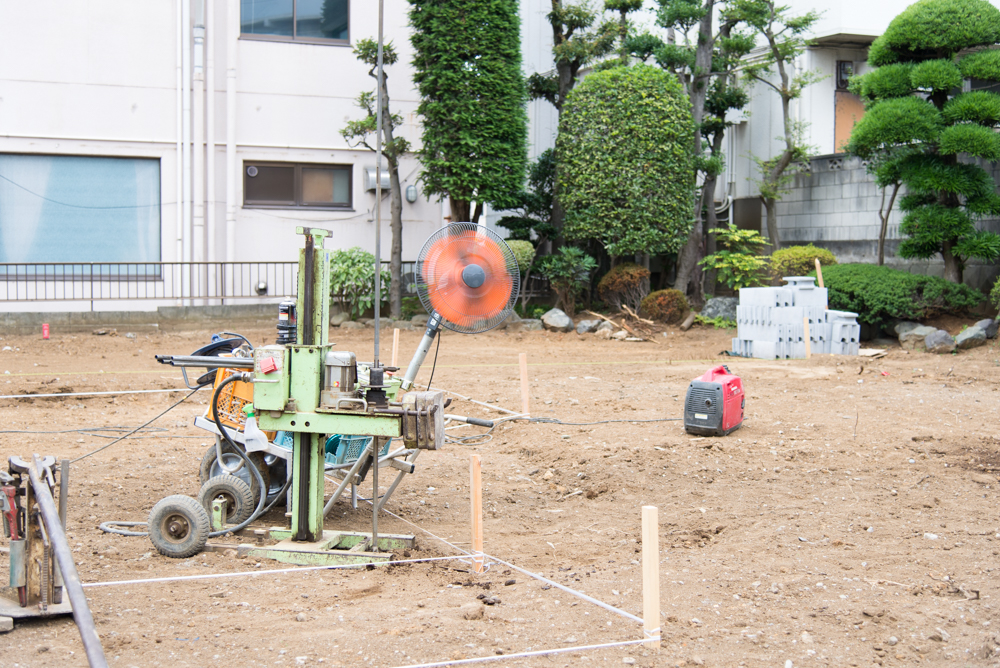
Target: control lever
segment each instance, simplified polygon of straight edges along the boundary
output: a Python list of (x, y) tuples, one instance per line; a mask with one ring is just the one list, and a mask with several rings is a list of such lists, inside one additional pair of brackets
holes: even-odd
[(490, 428), (494, 427), (494, 421), (482, 419), (466, 416), (462, 416), (450, 414), (445, 414), (443, 418), (478, 426)]

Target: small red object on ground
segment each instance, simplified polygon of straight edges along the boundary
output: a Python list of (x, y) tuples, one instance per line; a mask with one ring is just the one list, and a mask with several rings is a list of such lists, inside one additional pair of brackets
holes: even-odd
[(42, 328), (42, 338), (47, 341), (50, 337), (50, 329), (48, 323), (43, 323)]

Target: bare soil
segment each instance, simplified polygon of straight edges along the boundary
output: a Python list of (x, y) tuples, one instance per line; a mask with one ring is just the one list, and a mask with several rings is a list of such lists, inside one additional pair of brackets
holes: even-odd
[[(645, 504), (659, 507), (664, 645), (659, 652), (637, 646), (498, 662), (493, 665), (780, 666), (1000, 665), (998, 474), (1000, 470), (998, 342), (956, 355), (939, 356), (894, 349), (877, 361), (830, 356), (771, 362), (720, 357), (733, 332), (696, 328), (686, 333), (670, 328), (653, 343), (601, 341), (595, 337), (539, 332), (444, 336), (433, 384), (472, 398), (517, 410), (520, 406), (517, 354), (528, 353), (533, 415), (571, 422), (627, 421), (583, 426), (508, 421), (495, 429), (490, 443), (425, 452), (390, 502), (380, 530), (418, 535), (412, 558), (456, 554), (424, 529), (464, 550), (469, 548), (469, 455), (483, 458), (486, 552), (629, 612), (641, 616), (640, 509)], [(477, 577), (464, 562), (432, 562), (372, 570), (318, 571), (100, 587), (86, 590), (111, 666), (238, 666), (277, 665), (392, 666), (640, 639), (640, 625), (497, 563)], [(153, 424), (165, 431), (146, 432), (72, 466), (68, 533), (85, 583), (267, 570), (282, 565), (215, 552), (175, 561), (157, 554), (148, 539), (104, 534), (97, 525), (105, 520), (144, 520), (156, 500), (173, 493), (198, 494), (197, 466), (211, 439), (191, 424), (209, 399), (202, 391)], [(209, 332), (139, 333), (133, 338), (53, 332), (53, 338), (1, 336), (0, 395), (180, 387), (178, 371), (155, 363), (154, 353), (187, 354), (208, 341)], [(140, 425), (184, 395), (0, 399), (0, 455), (78, 457), (108, 441), (87, 433), (12, 433)], [(743, 427), (725, 438), (697, 438), (685, 433), (680, 421), (638, 422), (681, 417), (687, 382), (721, 361), (744, 379), (748, 414)], [(72, 618), (20, 622), (0, 639), (1, 666), (83, 666), (87, 663)], [(341, 503), (328, 519), (327, 528), (369, 530), (370, 506)], [(372, 330), (333, 332), (342, 347), (370, 359)], [(451, 411), (483, 417), (501, 414), (458, 400)], [(422, 333), (403, 331), (399, 351), (405, 363)], [(272, 341), (273, 330), (244, 331), (257, 344)], [(283, 510), (274, 510), (259, 525), (283, 525)], [(390, 356), (391, 332), (383, 335), (383, 358)], [(451, 435), (482, 433), (481, 428), (463, 427)], [(6, 582), (6, 559), (0, 553), (0, 582)], [(479, 595), (500, 599), (488, 607)]]

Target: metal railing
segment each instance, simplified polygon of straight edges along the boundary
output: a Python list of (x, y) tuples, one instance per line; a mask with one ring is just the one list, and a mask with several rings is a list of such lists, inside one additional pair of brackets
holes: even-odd
[[(297, 289), (297, 262), (151, 262), (147, 263), (0, 263), (0, 302), (46, 302), (89, 301), (92, 309), (94, 302), (128, 300), (158, 302), (190, 301), (196, 303), (208, 301), (225, 303), (229, 300), (270, 300), (295, 296)], [(402, 262), (402, 291), (404, 296), (416, 296), (416, 262)], [(548, 296), (550, 289), (547, 279), (533, 275), (521, 290), (533, 297)], [(388, 261), (382, 265), (388, 272)]]
[(159, 262), (155, 263), (0, 263), (0, 302), (145, 300), (152, 301), (196, 300), (225, 300), (239, 298), (257, 299), (294, 296), (296, 289), (297, 262)]

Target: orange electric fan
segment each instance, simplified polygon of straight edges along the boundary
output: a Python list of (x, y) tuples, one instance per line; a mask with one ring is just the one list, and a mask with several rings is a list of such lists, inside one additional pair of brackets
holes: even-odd
[(488, 228), (472, 223), (454, 223), (438, 230), (427, 239), (418, 257), (417, 278), (417, 291), (422, 303), (430, 314), (425, 335), (404, 377), (402, 388), (409, 389), (440, 327), (463, 333), (475, 334), (494, 328), (505, 320), (511, 312), (518, 296), (520, 278), (519, 269), (513, 253), (501, 237)]

